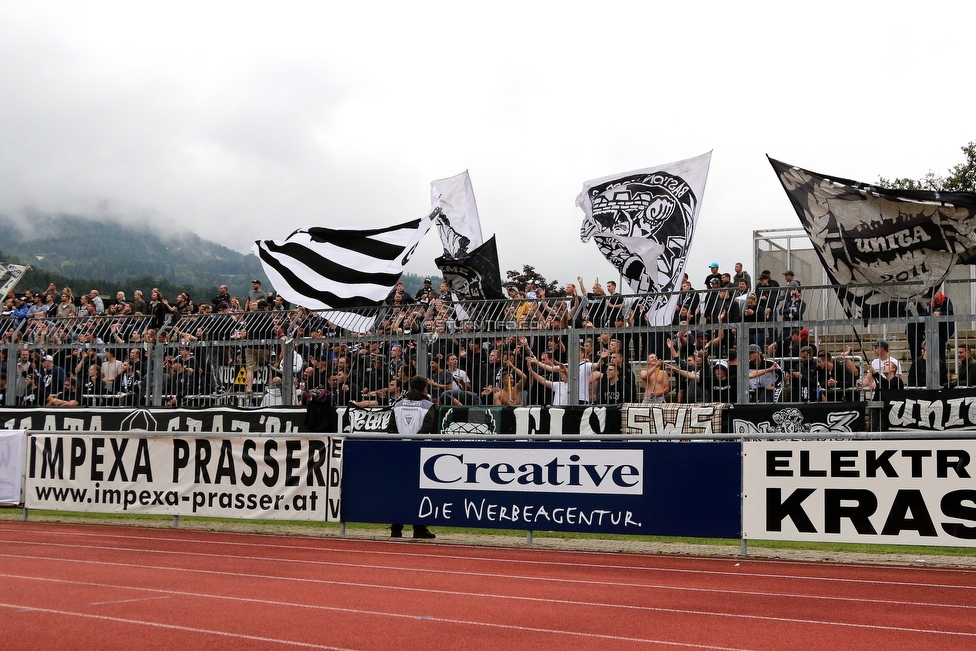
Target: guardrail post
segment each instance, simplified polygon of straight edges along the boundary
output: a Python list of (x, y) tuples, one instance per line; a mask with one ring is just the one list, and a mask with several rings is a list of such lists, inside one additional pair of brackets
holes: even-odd
[(17, 352), (17, 344), (10, 342), (5, 345), (6, 353), (6, 362), (7, 366), (5, 375), (8, 379), (5, 402), (5, 406), (15, 406), (17, 397), (14, 388), (16, 384), (17, 371), (16, 371), (18, 355)]
[[(926, 348), (925, 359), (926, 372), (925, 381), (927, 389), (939, 389), (941, 384), (941, 361), (944, 351), (939, 349), (942, 345), (939, 335), (940, 325), (937, 321), (937, 317), (929, 315), (924, 318), (923, 327), (923, 339)], [(919, 360), (912, 360), (913, 365)]]
[(294, 376), (294, 339), (290, 338), (284, 341), (282, 355), (280, 360), (282, 381), (281, 390), (282, 394), (283, 404), (287, 406), (294, 406), (296, 398)]
[(150, 364), (150, 371), (149, 375), (151, 384), (150, 406), (158, 407), (162, 405), (162, 398), (164, 370), (164, 356), (166, 344), (153, 343), (151, 346), (147, 360)]

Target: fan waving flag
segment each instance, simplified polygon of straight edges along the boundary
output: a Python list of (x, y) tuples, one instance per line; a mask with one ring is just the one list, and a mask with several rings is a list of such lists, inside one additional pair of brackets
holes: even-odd
[[(251, 250), (261, 259), (264, 269), (275, 290), (288, 302), (314, 310), (346, 310), (381, 305), (399, 280), (405, 266), (441, 210), (435, 209), (426, 217), (386, 228), (366, 230), (342, 230), (320, 227), (310, 227), (297, 230), (283, 241), (271, 240), (257, 240)], [(330, 318), (334, 323), (364, 332), (365, 322), (348, 322), (344, 324)]]
[(581, 241), (586, 242), (593, 238), (601, 252), (626, 280), (634, 293), (652, 295), (646, 300), (648, 324), (667, 325), (671, 323), (687, 254), (690, 248), (709, 168), (711, 151), (695, 158), (589, 181), (584, 186), (576, 202), (585, 215), (581, 229)]
[(927, 299), (930, 292), (947, 278), (954, 264), (969, 264), (976, 253), (976, 197), (975, 193), (892, 190), (850, 180), (818, 174), (769, 158), (770, 162), (821, 260), (849, 317), (853, 318), (914, 311), (916, 304)]
[(433, 181), (431, 185), (431, 208), (441, 208), (441, 213), (437, 218), (438, 230), (446, 256), (455, 259), (463, 258), (482, 245), (483, 240), (478, 209), (469, 175), (467, 171), (452, 177)]

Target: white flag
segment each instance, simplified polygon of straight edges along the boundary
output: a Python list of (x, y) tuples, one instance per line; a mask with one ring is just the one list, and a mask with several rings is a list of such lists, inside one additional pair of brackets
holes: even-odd
[(470, 179), (467, 171), (452, 177), (433, 181), (431, 185), (431, 196), (432, 208), (440, 208), (442, 214), (437, 218), (438, 230), (445, 254), (454, 259), (461, 259), (483, 244), (479, 213)]
[(695, 158), (593, 180), (586, 182), (575, 203), (585, 212), (580, 237), (584, 243), (593, 238), (606, 258), (621, 274), (635, 293), (651, 295), (646, 302), (648, 323), (652, 325), (667, 325), (671, 323), (687, 255), (690, 248), (707, 178), (711, 154), (710, 152)]
[[(275, 290), (288, 302), (314, 310), (344, 310), (381, 305), (397, 283), (403, 270), (439, 211), (435, 210), (423, 218), (386, 228), (366, 230), (339, 230), (322, 227), (310, 227), (297, 230), (283, 241), (267, 240), (255, 241), (252, 252), (260, 258), (264, 269)], [(363, 332), (371, 326), (373, 317), (349, 314), (347, 319), (339, 319), (341, 312), (330, 315), (330, 320), (344, 327)]]
[(23, 275), (30, 267), (6, 263), (0, 263), (0, 300), (4, 299), (9, 292), (15, 287)]

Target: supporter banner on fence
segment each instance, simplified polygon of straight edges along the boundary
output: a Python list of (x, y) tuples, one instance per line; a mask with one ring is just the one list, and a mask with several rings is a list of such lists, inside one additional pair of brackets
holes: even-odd
[(18, 429), (52, 431), (138, 431), (161, 432), (224, 432), (273, 434), (304, 431), (305, 408), (288, 408), (249, 410), (229, 408), (212, 408), (196, 410), (178, 409), (111, 409), (85, 408), (81, 409), (0, 409), (0, 429)]
[(976, 425), (976, 389), (961, 389), (951, 391), (933, 390), (889, 391), (884, 393), (882, 418), (884, 430), (928, 430), (937, 431), (961, 429), (972, 430)]
[(442, 407), (439, 412), (439, 428), (442, 433), (471, 433), (489, 436), (496, 434), (514, 435), (520, 438), (529, 438), (539, 435), (581, 438), (620, 434), (621, 408), (617, 406), (566, 406), (565, 407)]
[(725, 405), (718, 403), (692, 404), (670, 403), (655, 403), (653, 404), (627, 404), (623, 406), (621, 418), (623, 434), (660, 436), (665, 437), (675, 435), (708, 435), (722, 432), (722, 416)]
[(9, 505), (17, 505), (21, 503), (24, 450), (24, 444), (27, 433), (23, 430), (0, 432), (0, 504)]
[(581, 229), (581, 241), (586, 242), (593, 238), (604, 257), (624, 276), (633, 292), (639, 294), (652, 294), (647, 303), (649, 325), (671, 325), (687, 254), (690, 248), (707, 178), (711, 156), (710, 152), (699, 157), (588, 181), (575, 201), (585, 214)]
[(915, 302), (928, 299), (927, 293), (943, 281), (957, 263), (967, 262), (976, 255), (976, 241), (972, 238), (976, 225), (976, 193), (893, 190), (846, 179), (822, 175), (774, 160), (769, 160), (820, 258), (849, 317), (872, 314), (885, 307), (889, 310), (911, 308)]
[(341, 477), (342, 442), (328, 438), (292, 437), (217, 437), (51, 434), (32, 434), (28, 441), (26, 503), (27, 508), (110, 513), (131, 513), (290, 520), (337, 520), (339, 515), (339, 484)]
[(865, 431), (865, 417), (866, 403), (821, 403), (783, 406), (771, 404), (758, 405), (729, 405), (725, 412), (727, 423), (724, 431), (736, 434), (766, 434), (787, 436), (795, 433), (839, 432), (843, 433)]
[(815, 441), (747, 442), (743, 443), (743, 537), (750, 539), (971, 547), (976, 539), (976, 489), (971, 478), (976, 468), (976, 441), (898, 441)]
[(343, 461), (342, 521), (583, 532), (738, 538), (740, 527), (740, 449), (737, 443), (682, 444), (661, 442), (620, 444), (589, 442), (581, 445), (528, 442), (506, 445), (497, 443), (372, 440), (346, 440)]

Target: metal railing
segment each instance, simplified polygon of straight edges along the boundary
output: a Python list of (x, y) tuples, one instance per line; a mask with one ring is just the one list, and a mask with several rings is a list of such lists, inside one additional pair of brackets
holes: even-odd
[[(734, 298), (728, 289), (697, 292), (697, 315), (679, 312), (691, 295), (681, 295), (675, 325), (649, 326), (643, 318), (641, 297), (602, 296), (493, 301), (433, 301), (428, 304), (390, 305), (358, 313), (375, 325), (366, 335), (343, 330), (331, 312), (287, 311), (178, 315), (158, 329), (144, 316), (49, 318), (44, 315), (28, 318), (0, 317), (0, 368), (6, 381), (3, 405), (137, 406), (296, 405), (315, 399), (336, 404), (384, 404), (416, 373), (431, 379), (431, 395), (445, 404), (536, 405), (633, 402), (662, 395), (668, 401), (743, 403), (759, 399), (753, 371), (775, 364), (777, 402), (871, 399), (861, 386), (876, 356), (873, 344), (877, 338), (888, 338), (891, 356), (901, 361), (906, 386), (935, 388), (969, 383), (966, 360), (959, 357), (959, 345), (976, 344), (972, 315), (896, 316), (853, 321), (826, 308), (829, 285), (802, 288), (803, 311), (783, 310), (780, 301), (790, 290), (780, 287), (768, 321), (762, 309), (749, 313), (749, 298)], [(934, 342), (940, 363), (925, 364), (921, 342)], [(663, 362), (664, 379), (647, 366), (655, 359)], [(761, 359), (748, 359), (750, 346), (759, 346)]]

